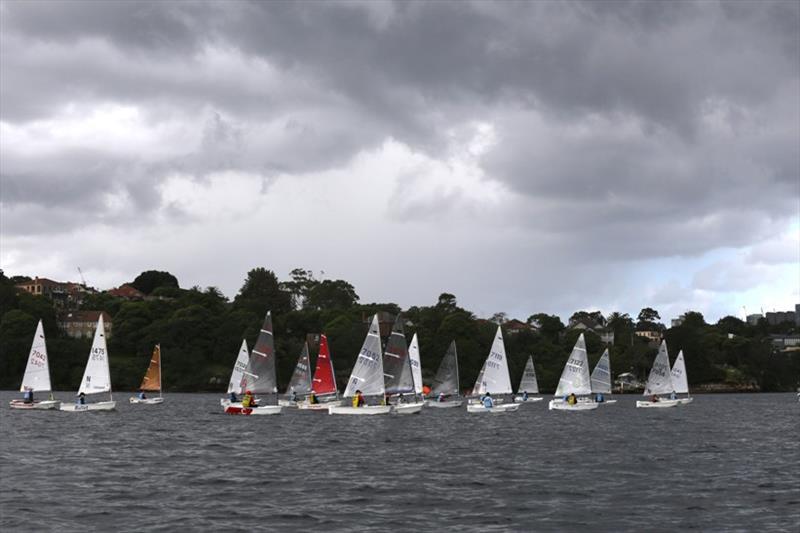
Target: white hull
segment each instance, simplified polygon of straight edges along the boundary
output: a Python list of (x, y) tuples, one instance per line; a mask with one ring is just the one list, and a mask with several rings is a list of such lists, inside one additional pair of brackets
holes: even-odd
[(688, 404), (692, 402), (694, 398), (692, 397), (689, 397), (685, 398), (680, 398), (676, 401), (678, 401), (678, 405), (683, 405)]
[(162, 397), (150, 398), (142, 399), (134, 397), (130, 397), (129, 400), (130, 404), (139, 404), (156, 405), (160, 404), (164, 401)]
[(295, 406), (300, 410), (324, 411), (328, 411), (329, 404), (323, 403), (312, 404), (306, 403), (300, 403)]
[(467, 404), (467, 413), (494, 413), (513, 412), (518, 410), (521, 404), (513, 403), (507, 404), (495, 405), (489, 408), (483, 406), (479, 404)]
[(580, 401), (574, 404), (570, 404), (562, 400), (551, 400), (549, 403), (549, 410), (579, 411), (595, 410), (600, 405), (593, 401)]
[(521, 403), (521, 404), (541, 401), (544, 399), (541, 397), (535, 397), (529, 396), (527, 400), (526, 400), (521, 396), (516, 396), (513, 400), (517, 403)]
[(277, 404), (283, 407), (289, 407), (291, 408), (298, 407), (298, 402), (284, 399), (279, 399)]
[(420, 412), (425, 404), (424, 402), (417, 402), (413, 403), (409, 403), (397, 404), (393, 406), (393, 411), (398, 414), (415, 414)]
[(60, 411), (74, 412), (97, 411), (106, 411), (115, 410), (116, 405), (116, 401), (106, 401), (104, 402), (98, 402), (82, 404), (68, 403), (62, 403), (60, 407)]
[(336, 414), (345, 415), (379, 415), (391, 413), (392, 406), (388, 405), (368, 406), (357, 407), (337, 405), (328, 406), (328, 412), (332, 415)]
[(24, 410), (55, 410), (59, 409), (61, 402), (57, 400), (34, 401), (33, 403), (26, 403), (22, 400), (17, 400), (9, 401), (10, 408)]
[(224, 412), (228, 414), (243, 415), (276, 415), (281, 413), (283, 406), (277, 405), (269, 405), (246, 408), (239, 402), (237, 403), (229, 403), (229, 405), (225, 407)]
[(656, 402), (648, 401), (636, 401), (636, 408), (667, 408), (676, 406), (680, 404), (680, 400), (675, 399), (675, 400), (663, 399)]
[(613, 399), (611, 400), (605, 400), (602, 402), (596, 402), (600, 405), (605, 404), (613, 404), (617, 403), (617, 400)]
[(437, 408), (455, 408), (459, 407), (463, 404), (463, 400), (459, 399), (460, 400), (453, 400), (441, 401), (441, 402), (433, 400), (429, 400), (426, 404), (430, 407)]

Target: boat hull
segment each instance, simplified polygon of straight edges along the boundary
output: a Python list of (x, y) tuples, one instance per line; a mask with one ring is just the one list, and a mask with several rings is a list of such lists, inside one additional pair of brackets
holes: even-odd
[(283, 406), (277, 405), (269, 405), (254, 407), (244, 407), (239, 403), (230, 403), (224, 410), (225, 414), (240, 415), (276, 415), (281, 413)]
[(535, 397), (529, 396), (527, 400), (525, 400), (522, 396), (518, 396), (513, 400), (517, 403), (523, 404), (526, 403), (531, 403), (541, 401), (544, 399), (541, 397)]
[(297, 408), (300, 410), (323, 411), (327, 411), (330, 404), (323, 403), (311, 404), (303, 402), (297, 404)]
[(674, 407), (680, 404), (680, 400), (675, 399), (675, 400), (664, 399), (656, 402), (648, 401), (636, 401), (636, 408), (665, 408)]
[(116, 406), (116, 401), (107, 401), (103, 402), (98, 402), (83, 404), (68, 403), (70, 404), (61, 403), (60, 411), (73, 412), (102, 411), (108, 411), (115, 410)]
[(478, 404), (471, 404), (471, 403), (467, 405), (467, 413), (496, 413), (513, 412), (518, 410), (521, 404), (514, 403), (495, 405), (492, 407), (486, 407), (482, 405)]
[(440, 401), (431, 400), (427, 402), (427, 405), (434, 408), (455, 408), (459, 407), (463, 404), (463, 400), (459, 399), (459, 400)]
[(415, 414), (420, 413), (422, 409), (425, 404), (424, 402), (416, 402), (414, 403), (408, 403), (398, 404), (393, 406), (393, 411), (398, 414)]
[(358, 416), (379, 415), (387, 414), (391, 412), (393, 406), (387, 405), (367, 406), (357, 407), (338, 405), (328, 406), (328, 413), (332, 415), (338, 414), (339, 415), (354, 415)]
[(574, 404), (570, 404), (562, 400), (551, 400), (548, 406), (549, 410), (578, 411), (585, 411), (597, 409), (599, 404), (593, 401), (580, 401)]
[(676, 401), (678, 401), (678, 405), (684, 405), (688, 404), (692, 402), (694, 398), (692, 397), (689, 397), (685, 398), (680, 398)]
[(26, 403), (22, 400), (17, 399), (9, 401), (10, 408), (22, 410), (55, 410), (59, 409), (61, 402), (57, 400), (51, 400), (35, 401), (31, 403)]
[(155, 405), (162, 404), (164, 400), (162, 397), (142, 399), (134, 397), (129, 398), (129, 404), (136, 404)]

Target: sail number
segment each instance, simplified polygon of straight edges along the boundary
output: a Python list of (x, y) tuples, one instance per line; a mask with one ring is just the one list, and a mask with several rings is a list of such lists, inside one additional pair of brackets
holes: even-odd
[(35, 350), (31, 353), (30, 360), (30, 364), (34, 366), (40, 367), (44, 367), (46, 362), (46, 356), (40, 352)]
[(91, 359), (94, 360), (103, 360), (105, 355), (105, 349), (103, 348), (97, 347), (99, 348), (93, 348), (91, 352)]

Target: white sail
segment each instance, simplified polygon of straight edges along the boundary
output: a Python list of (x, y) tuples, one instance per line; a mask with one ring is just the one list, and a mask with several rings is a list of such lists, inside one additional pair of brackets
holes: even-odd
[(23, 393), (25, 390), (40, 391), (51, 391), (51, 386), (48, 359), (45, 339), (42, 321), (40, 320), (37, 327), (29, 354), (26, 368), (20, 389)]
[(108, 355), (104, 330), (104, 325), (102, 312), (97, 324), (93, 342), (81, 384), (78, 393), (90, 394), (111, 391), (111, 387)]
[(355, 363), (344, 394), (345, 397), (353, 397), (358, 389), (366, 396), (377, 395), (381, 396), (385, 393), (381, 342), (379, 332), (379, 327), (377, 315), (375, 315)]
[(539, 394), (538, 383), (532, 358), (530, 355), (523, 372), (523, 375), (519, 384), (518, 393), (527, 392), (530, 394)]
[(228, 395), (232, 392), (238, 395), (244, 394), (243, 385), (244, 370), (246, 370), (250, 356), (246, 340), (243, 340), (234, 366), (232, 372), (227, 391)]
[(555, 397), (561, 397), (572, 393), (576, 395), (588, 395), (592, 393), (588, 361), (584, 336), (582, 332), (576, 342), (565, 366), (561, 376), (555, 393)]
[(417, 335), (415, 332), (409, 346), (409, 355), (415, 391), (416, 394), (422, 394), (422, 390), (423, 386), (422, 383), (421, 366), (420, 353)]
[(669, 394), (674, 391), (671, 377), (671, 372), (668, 355), (666, 341), (662, 341), (650, 372), (644, 392), (644, 396)]
[(591, 375), (591, 388), (593, 393), (611, 394), (611, 382), (610, 361), (609, 350), (605, 349), (600, 359), (597, 363)]
[(684, 358), (682, 350), (680, 350), (671, 371), (671, 379), (676, 393), (682, 394), (684, 393), (688, 395), (689, 391)]
[(503, 339), (501, 328), (498, 326), (496, 335), (489, 354), (486, 360), (473, 390), (473, 394), (478, 395), (482, 395), (486, 393), (499, 394), (512, 394), (512, 389), (506, 354)]

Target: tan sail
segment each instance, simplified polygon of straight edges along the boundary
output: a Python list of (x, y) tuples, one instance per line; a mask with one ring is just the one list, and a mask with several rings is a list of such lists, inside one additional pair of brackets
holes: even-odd
[(161, 391), (161, 362), (160, 345), (156, 345), (152, 354), (149, 366), (145, 374), (139, 389), (143, 391)]

